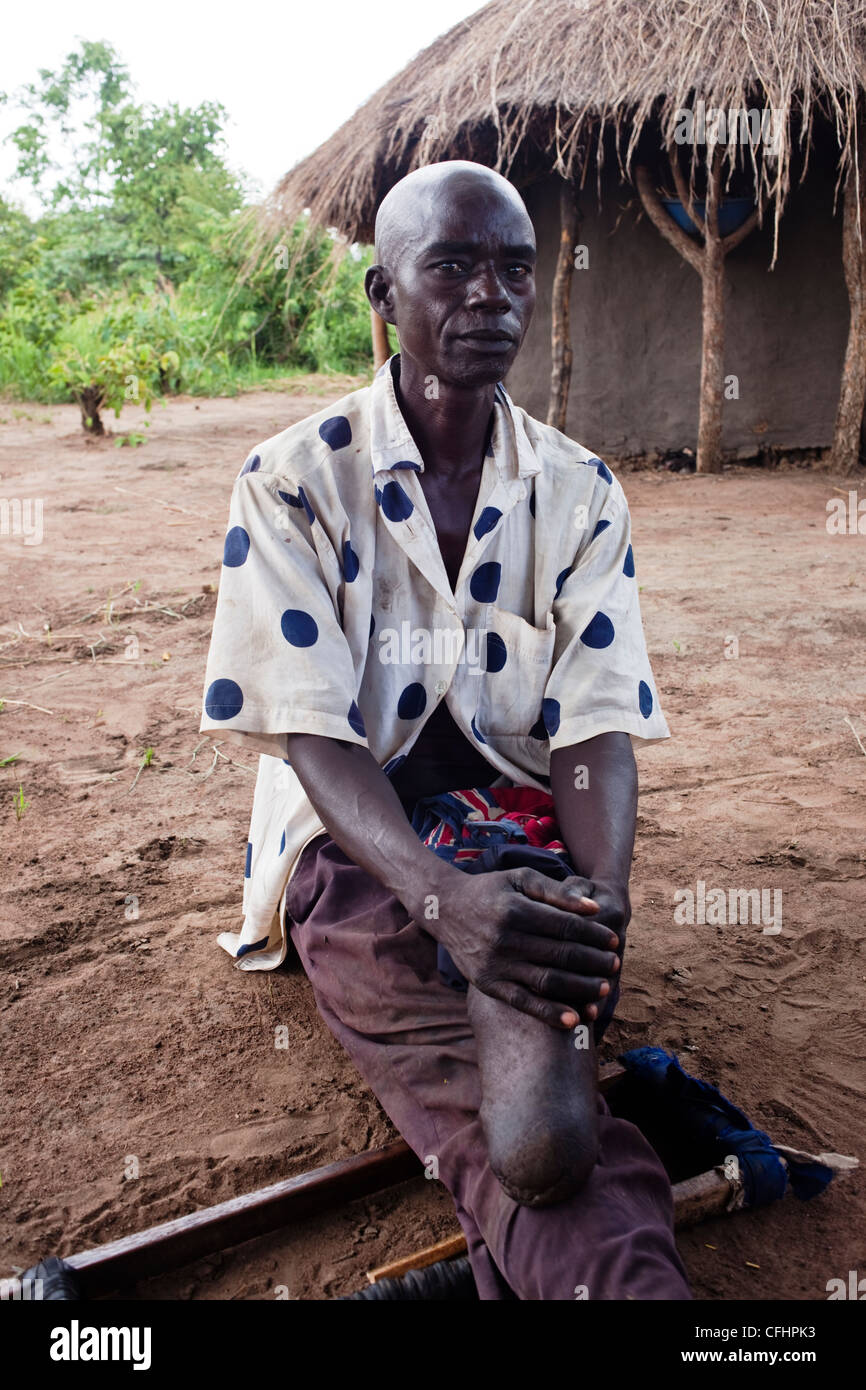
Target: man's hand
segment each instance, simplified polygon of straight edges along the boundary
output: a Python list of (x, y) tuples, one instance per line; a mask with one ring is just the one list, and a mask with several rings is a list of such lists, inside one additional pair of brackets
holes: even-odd
[(471, 876), (461, 874), (461, 882), (451, 879), (440, 885), (437, 897), (438, 917), (425, 925), (450, 953), (458, 968), (478, 990), (560, 1029), (573, 1029), (580, 1021), (591, 1022), (598, 1014), (598, 1001), (608, 994), (621, 962), (616, 952), (621, 940), (616, 931), (597, 920), (601, 911), (615, 921), (619, 913), (611, 893), (600, 903), (589, 896), (590, 881), (576, 876), (560, 882), (528, 867)]
[(626, 930), (631, 918), (631, 906), (627, 883), (623, 884), (595, 879), (588, 884), (587, 894), (598, 906), (598, 910), (594, 917), (594, 921), (611, 928), (619, 937), (620, 945), (618, 953), (621, 960), (626, 942)]

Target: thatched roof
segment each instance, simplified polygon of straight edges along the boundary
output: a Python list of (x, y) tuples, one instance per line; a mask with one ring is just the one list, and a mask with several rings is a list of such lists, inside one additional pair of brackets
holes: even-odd
[(677, 112), (702, 98), (708, 108), (772, 107), (782, 114), (783, 132), (777, 160), (751, 160), (761, 205), (773, 199), (777, 224), (789, 188), (792, 145), (798, 140), (808, 148), (814, 110), (821, 109), (834, 125), (840, 153), (839, 180), (851, 161), (857, 92), (866, 89), (866, 0), (494, 0), (433, 43), (367, 101), (327, 142), (288, 173), (271, 196), (270, 211), (284, 223), (308, 207), (314, 224), (335, 226), (351, 240), (371, 241), (376, 208), (393, 183), (413, 168), (442, 159), (470, 157), (500, 170), (520, 185), (540, 169), (584, 175), (590, 153), (600, 170), (605, 129), (615, 130), (617, 154), (627, 175), (639, 135), (650, 120), (658, 122), (664, 138), (672, 138)]

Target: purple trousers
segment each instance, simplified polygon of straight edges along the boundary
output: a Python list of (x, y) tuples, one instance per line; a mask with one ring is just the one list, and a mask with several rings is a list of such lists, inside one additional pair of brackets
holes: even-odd
[(612, 1116), (601, 1095), (598, 1099), (600, 1142), (598, 1161), (588, 1181), (576, 1196), (549, 1208), (531, 1208), (517, 1204), (506, 1194), (490, 1168), (478, 1115), (480, 1093), (475, 1041), (467, 1016), (466, 996), (444, 984), (437, 969), (437, 944), (385, 887), (348, 859), (325, 833), (308, 844), (288, 885), (287, 910), (292, 939), (313, 988), (320, 1015), (351, 1058), (406, 1142), (453, 1195), (481, 1300), (689, 1299), (691, 1295), (674, 1240), (672, 1190), (660, 1161), (635, 1125)]

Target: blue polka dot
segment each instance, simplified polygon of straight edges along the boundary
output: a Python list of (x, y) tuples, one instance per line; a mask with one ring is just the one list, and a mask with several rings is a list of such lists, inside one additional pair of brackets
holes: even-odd
[(300, 501), (305, 511), (307, 518), (311, 525), (315, 520), (315, 514), (307, 498), (303, 487), (299, 487), (298, 492)]
[(503, 514), (498, 508), (489, 506), (484, 508), (473, 528), (475, 536), (479, 539), (484, 535), (493, 530), (497, 525)]
[(607, 615), (602, 612), (597, 612), (581, 634), (580, 639), (586, 646), (596, 649), (602, 649), (608, 647), (614, 640), (615, 632), (613, 624)]
[(282, 760), (283, 764), (287, 766), (287, 767), (291, 767), (291, 764), (289, 759), (285, 758), (283, 759)]
[(536, 512), (536, 496), (535, 489), (533, 488), (530, 495), (529, 502), (529, 509), (533, 518), (535, 518)]
[(366, 731), (364, 721), (359, 708), (356, 702), (352, 701), (347, 717), (348, 722), (353, 731), (362, 736), (366, 737)]
[(491, 632), (486, 635), (486, 671), (495, 673), (503, 669), (507, 660), (507, 649), (504, 641), (498, 634)]
[(206, 693), (205, 702), (205, 709), (208, 716), (214, 720), (225, 720), (233, 718), (239, 713), (243, 706), (244, 699), (242, 691), (237, 683), (229, 679), (222, 678), (213, 682)]
[(259, 470), (261, 463), (259, 454), (254, 454), (245, 462), (241, 471), (240, 476), (244, 476), (245, 474)]
[(604, 463), (600, 458), (594, 456), (585, 461), (588, 465), (596, 467), (599, 475), (605, 482), (612, 483), (612, 475)]
[(348, 419), (343, 416), (334, 416), (323, 422), (319, 427), (319, 435), (334, 451), (344, 448), (350, 444), (352, 439), (351, 427)]
[(246, 853), (244, 875), (245, 878), (250, 878), (251, 874), (252, 855), (253, 847), (251, 842), (248, 842), (246, 848)]
[(547, 739), (548, 735), (543, 718), (540, 716), (529, 732), (529, 736), (537, 740), (543, 741)]
[(303, 505), (300, 497), (290, 493), (289, 492), (279, 491), (278, 494), (281, 499), (290, 506), (300, 509)]
[(596, 525), (591, 538), (592, 541), (607, 528), (610, 526), (611, 522), (606, 519), (600, 519)]
[(387, 762), (383, 770), (388, 777), (399, 768), (406, 760), (407, 755), (402, 754), (396, 756)]
[(281, 615), (281, 629), (284, 637), (292, 645), (298, 647), (311, 647), (318, 639), (318, 626), (314, 618), (304, 610), (288, 609)]
[(623, 568), (623, 573), (626, 577), (633, 578), (635, 575), (635, 566), (632, 546), (630, 544), (627, 550)]
[(241, 525), (230, 528), (225, 538), (223, 560), (223, 564), (228, 567), (239, 567), (245, 562), (250, 548), (250, 538), (246, 530)]
[(654, 703), (652, 693), (648, 684), (644, 681), (640, 681), (638, 689), (639, 697), (639, 706), (641, 714), (644, 718), (648, 718), (652, 712)]
[(558, 700), (547, 698), (542, 701), (542, 718), (546, 729), (549, 736), (554, 736), (559, 728), (560, 722), (560, 706)]
[(497, 562), (489, 562), (479, 566), (474, 572), (470, 580), (470, 592), (473, 598), (480, 602), (494, 602), (497, 596), (501, 578), (501, 565)]
[(487, 741), (477, 728), (474, 716), (471, 721), (471, 730), (478, 741), (486, 744)]
[(285, 852), (286, 840), (285, 829), (282, 833), (279, 851), (280, 856)]
[(236, 959), (240, 958), (251, 952), (260, 950), (267, 946), (269, 938), (270, 937), (266, 936), (253, 943), (241, 945), (237, 950)]
[(554, 601), (559, 598), (563, 585), (571, 571), (571, 567), (566, 567), (557, 575), (554, 597)]
[(353, 582), (357, 576), (360, 566), (359, 558), (348, 540), (343, 542), (342, 552), (343, 556), (343, 571), (347, 582)]
[(402, 719), (413, 719), (419, 717), (426, 707), (427, 695), (424, 686), (419, 682), (412, 682), (404, 688), (399, 697), (397, 708), (398, 717)]
[(396, 522), (406, 520), (412, 513), (414, 509), (412, 502), (398, 482), (392, 480), (386, 483), (381, 495), (381, 504), (383, 512), (388, 519)]
[(390, 466), (395, 470), (401, 469), (404, 470), (411, 470), (417, 472), (421, 471), (419, 464), (410, 460), (401, 460)]
[(378, 486), (374, 484), (374, 493), (377, 504), (382, 505), (382, 499), (383, 495), (381, 490)]
[(370, 621), (370, 625), (368, 639), (372, 638), (375, 628), (375, 617), (371, 613)]

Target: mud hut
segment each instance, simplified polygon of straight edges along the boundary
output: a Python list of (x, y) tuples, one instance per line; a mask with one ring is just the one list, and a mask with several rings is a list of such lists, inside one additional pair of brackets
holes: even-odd
[[(699, 469), (714, 472), (723, 459), (833, 444), (834, 466), (848, 472), (858, 464), (866, 391), (866, 5), (863, 0), (523, 0), (494, 0), (432, 44), (386, 84), (320, 148), (288, 172), (271, 198), (270, 213), (284, 222), (306, 208), (314, 224), (336, 227), (350, 241), (371, 241), (377, 205), (396, 180), (423, 163), (454, 158), (475, 159), (501, 171), (522, 190), (539, 240), (538, 307), (530, 336), (507, 382), (515, 400), (601, 452), (620, 456), (688, 447), (697, 451)], [(378, 357), (388, 350), (383, 324), (373, 324)]]

